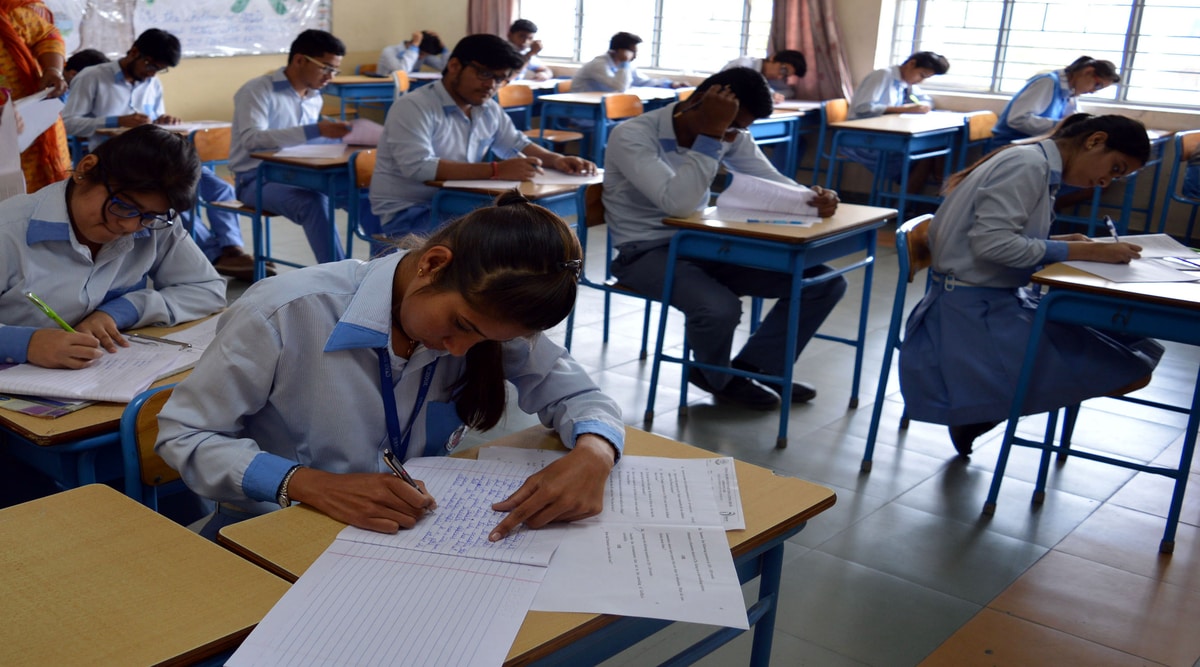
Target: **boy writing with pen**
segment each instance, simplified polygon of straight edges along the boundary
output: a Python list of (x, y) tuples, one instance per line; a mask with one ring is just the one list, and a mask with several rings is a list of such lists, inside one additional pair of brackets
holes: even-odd
[[(463, 179), (528, 180), (545, 168), (576, 174), (595, 172), (595, 165), (585, 159), (557, 154), (529, 141), (493, 98), (496, 91), (526, 64), (509, 41), (493, 35), (477, 34), (461, 39), (450, 54), (442, 79), (399, 98), (388, 112), (378, 150), (376, 165), (370, 188), (371, 211), (380, 219), (384, 234), (395, 237), (434, 230), (446, 221), (430, 219), (431, 203), (439, 188), (426, 185), (425, 181)], [(490, 150), (498, 159), (483, 161)]]
[[(199, 170), (199, 159), (186, 139), (154, 125), (143, 125), (106, 142), (80, 161), (72, 178), (48, 186), (31, 195), (22, 195), (0, 202), (0, 340), (0, 363), (29, 363), (54, 368), (83, 368), (129, 344), (121, 330), (155, 324), (173, 325), (206, 316), (225, 307), (225, 283), (178, 222), (177, 212), (192, 207)], [(29, 292), (40, 298), (40, 304), (27, 296)]]

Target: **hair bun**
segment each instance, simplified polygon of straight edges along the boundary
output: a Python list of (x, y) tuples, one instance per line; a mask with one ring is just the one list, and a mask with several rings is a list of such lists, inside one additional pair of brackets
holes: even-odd
[(520, 204), (529, 204), (532, 202), (527, 198), (517, 189), (512, 189), (501, 194), (495, 199), (494, 204), (496, 207)]

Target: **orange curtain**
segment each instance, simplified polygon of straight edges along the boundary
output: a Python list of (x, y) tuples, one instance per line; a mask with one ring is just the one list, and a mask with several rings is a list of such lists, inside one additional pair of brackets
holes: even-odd
[(510, 26), (515, 19), (515, 0), (469, 0), (467, 34), (473, 34), (486, 33), (506, 37)]
[(804, 53), (808, 63), (808, 74), (802, 78), (793, 77), (790, 83), (800, 99), (822, 100), (851, 97), (853, 85), (836, 20), (833, 0), (775, 0), (770, 34), (769, 53), (790, 48)]

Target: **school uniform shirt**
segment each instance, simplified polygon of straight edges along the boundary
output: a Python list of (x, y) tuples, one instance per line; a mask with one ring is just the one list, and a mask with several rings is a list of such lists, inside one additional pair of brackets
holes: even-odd
[(273, 72), (251, 79), (238, 90), (234, 97), (234, 114), (232, 124), (229, 169), (240, 177), (255, 170), (261, 161), (250, 157), (250, 153), (293, 146), (321, 139), (318, 127), (323, 101), (320, 91), (308, 90), (303, 96), (296, 92), (284, 74), (284, 67)]
[(376, 154), (377, 160), (370, 188), (371, 210), (385, 224), (402, 211), (416, 205), (428, 205), (439, 190), (423, 183), (435, 178), (440, 159), (464, 162), (481, 162), (490, 150), (501, 160), (514, 157), (532, 141), (515, 128), (510, 118), (492, 97), (482, 105), (470, 107), (468, 116), (457, 106), (446, 89), (443, 81), (437, 81), (399, 97), (388, 112)]
[(419, 49), (419, 44), (404, 43), (385, 47), (382, 51), (376, 65), (378, 74), (389, 74), (394, 71), (415, 72), (421, 71), (422, 66), (427, 66), (436, 71), (441, 71), (445, 68), (448, 57), (448, 50), (444, 49), (441, 54), (422, 54)]
[(849, 119), (876, 117), (884, 114), (885, 108), (902, 106), (913, 102), (910, 95), (916, 98), (918, 102), (932, 107), (932, 98), (922, 93), (917, 86), (911, 86), (902, 80), (899, 66), (876, 70), (867, 76), (856, 88), (850, 104)]
[(651, 87), (669, 87), (672, 82), (668, 79), (660, 79), (643, 77), (630, 61), (618, 64), (613, 61), (610, 55), (606, 53), (595, 58), (578, 69), (571, 81), (571, 92), (625, 92), (632, 86)]
[(0, 362), (24, 363), (29, 342), (34, 330), (58, 326), (23, 296), (29, 290), (38, 295), (72, 326), (97, 309), (109, 314), (121, 330), (155, 324), (174, 325), (206, 316), (225, 307), (225, 283), (179, 223), (163, 230), (143, 229), (103, 245), (95, 257), (76, 236), (69, 220), (66, 199), (67, 180), (49, 185), (33, 194), (15, 196), (0, 203), (0, 327)]
[[(525, 66), (514, 75), (513, 80), (520, 80), (528, 77), (532, 78), (538, 71), (546, 68), (537, 56), (529, 56)], [(519, 53), (524, 57), (530, 50), (528, 47)]]
[(1050, 132), (1061, 119), (1075, 113), (1077, 109), (1077, 98), (1070, 88), (1065, 69), (1032, 77), (1025, 85), (1008, 103), (998, 118), (993, 130), (994, 141), (1002, 143)]
[(79, 72), (72, 82), (70, 89), (71, 93), (61, 114), (68, 134), (88, 138), (89, 146), (93, 149), (107, 138), (95, 133), (98, 129), (119, 127), (118, 117), (135, 113), (145, 114), (153, 121), (166, 113), (161, 83), (156, 77), (150, 77), (137, 84), (127, 81), (118, 61), (111, 61), (89, 67)]
[(677, 145), (672, 118), (676, 103), (623, 122), (612, 130), (606, 150), (603, 196), (606, 219), (615, 248), (632, 243), (666, 244), (677, 229), (663, 224), (665, 216), (686, 216), (707, 206), (709, 197), (709, 186), (722, 163), (731, 171), (789, 184), (796, 184), (778, 172), (750, 137), (741, 132), (732, 143), (700, 135), (689, 149)]
[[(221, 318), (216, 338), (189, 377), (179, 384), (161, 413), (157, 451), (197, 493), (257, 515), (276, 509), (276, 492), (286, 472), (297, 463), (335, 473), (385, 472), (381, 451), (390, 447), (384, 413), (377, 348), (388, 348), (400, 428), (412, 422), (411, 439), (403, 458), (445, 454), (447, 438), (460, 424), (451, 403), (451, 386), (464, 374), (465, 359), (419, 345), (408, 361), (391, 353), (392, 277), (404, 252), (367, 262), (349, 260), (316, 266), (254, 284)], [(595, 433), (622, 449), (624, 428), (618, 406), (604, 395), (564, 349), (541, 334), (502, 343), (505, 376), (516, 388), (518, 405), (555, 430), (569, 447), (583, 433)], [(410, 419), (427, 370), (436, 363), (418, 419)]]
[[(723, 71), (737, 67), (745, 67), (761, 73), (764, 59), (747, 56), (743, 56), (727, 62), (720, 70)], [(767, 79), (768, 84), (774, 92), (780, 93), (787, 97), (791, 97), (794, 93), (792, 87), (788, 85), (786, 79)]]
[[(909, 318), (900, 357), (900, 377), (906, 412), (915, 420), (954, 425), (1004, 420), (1008, 414), (1041, 293), (1025, 287), (1041, 265), (1067, 259), (1067, 242), (1048, 240), (1055, 196), (1061, 180), (1062, 158), (1053, 140), (1037, 144), (1006, 149), (975, 169), (943, 202), (930, 226), (933, 284)], [(1049, 323), (1043, 333), (1034, 380), (1022, 414), (1033, 414), (1071, 405), (1088, 398), (1105, 395), (1152, 372), (1164, 349), (1152, 340), (1121, 336), (1071, 324)]]

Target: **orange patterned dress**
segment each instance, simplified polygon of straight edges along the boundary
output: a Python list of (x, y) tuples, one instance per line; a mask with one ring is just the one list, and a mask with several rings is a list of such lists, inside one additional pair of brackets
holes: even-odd
[[(38, 91), (42, 72), (36, 58), (46, 53), (65, 55), (65, 42), (54, 24), (51, 11), (35, 0), (0, 0), (0, 41), (4, 47), (0, 51), (0, 88), (10, 89), (12, 98), (20, 98)], [(33, 192), (49, 184), (65, 178), (70, 166), (65, 130), (60, 119), (31, 145), (22, 155), (22, 165), (28, 192)]]

